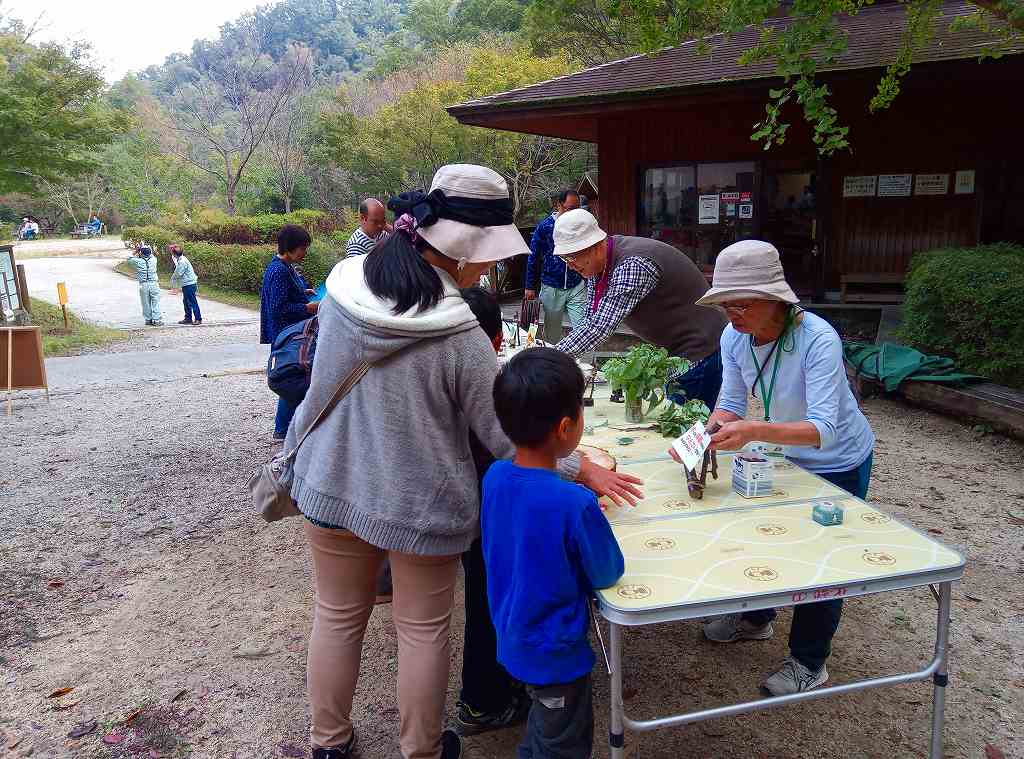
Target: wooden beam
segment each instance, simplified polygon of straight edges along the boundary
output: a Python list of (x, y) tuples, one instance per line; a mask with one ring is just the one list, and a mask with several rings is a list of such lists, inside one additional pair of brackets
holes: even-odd
[(1024, 394), (992, 383), (983, 383), (962, 387), (954, 387), (942, 383), (923, 381), (906, 381), (900, 387), (900, 394), (913, 403), (954, 418), (989, 425), (994, 430), (1024, 440)]

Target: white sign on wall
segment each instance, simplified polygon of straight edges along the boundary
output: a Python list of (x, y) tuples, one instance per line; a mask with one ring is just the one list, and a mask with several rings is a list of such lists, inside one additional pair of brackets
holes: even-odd
[(879, 197), (905, 197), (911, 195), (912, 183), (913, 174), (883, 174), (878, 176), (877, 193)]
[(955, 194), (973, 194), (975, 191), (975, 170), (962, 170), (956, 172), (955, 181)]
[(719, 223), (720, 204), (718, 193), (713, 195), (699, 195), (699, 205), (698, 224), (715, 224)]
[(753, 204), (749, 203), (739, 204), (739, 219), (753, 219)]
[(848, 176), (844, 177), (843, 190), (843, 197), (873, 197), (876, 193), (877, 175), (871, 175), (869, 176)]
[(949, 181), (949, 173), (940, 173), (938, 174), (916, 174), (914, 195), (944, 195), (948, 193)]

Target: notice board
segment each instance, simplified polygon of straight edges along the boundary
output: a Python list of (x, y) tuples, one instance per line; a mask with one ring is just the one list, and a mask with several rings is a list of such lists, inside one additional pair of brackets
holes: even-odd
[(9, 310), (13, 311), (23, 307), (22, 303), (17, 274), (17, 267), (12, 246), (0, 246), (0, 311)]

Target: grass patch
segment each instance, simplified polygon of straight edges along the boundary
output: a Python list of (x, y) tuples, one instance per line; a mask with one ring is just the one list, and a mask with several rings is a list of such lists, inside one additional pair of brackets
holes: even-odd
[[(220, 288), (205, 284), (201, 280), (198, 293), (199, 297), (225, 304), (242, 308), (258, 311), (260, 307), (260, 298), (258, 294)], [(115, 271), (128, 277), (135, 278), (135, 269), (125, 261), (115, 266)], [(170, 289), (170, 276), (160, 271), (158, 277), (161, 288)]]
[(44, 355), (48, 357), (75, 355), (85, 348), (97, 347), (127, 339), (131, 336), (131, 332), (96, 325), (83, 321), (69, 311), (69, 329), (65, 329), (62, 311), (60, 307), (32, 297), (31, 301), (33, 322), (42, 328)]

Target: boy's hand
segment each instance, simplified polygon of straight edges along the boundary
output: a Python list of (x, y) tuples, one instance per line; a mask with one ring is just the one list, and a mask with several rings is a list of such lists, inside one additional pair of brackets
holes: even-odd
[(621, 508), (634, 506), (643, 496), (642, 490), (635, 486), (644, 484), (642, 480), (634, 476), (609, 470), (590, 461), (586, 457), (582, 457), (578, 482), (596, 493), (598, 497), (606, 496)]

